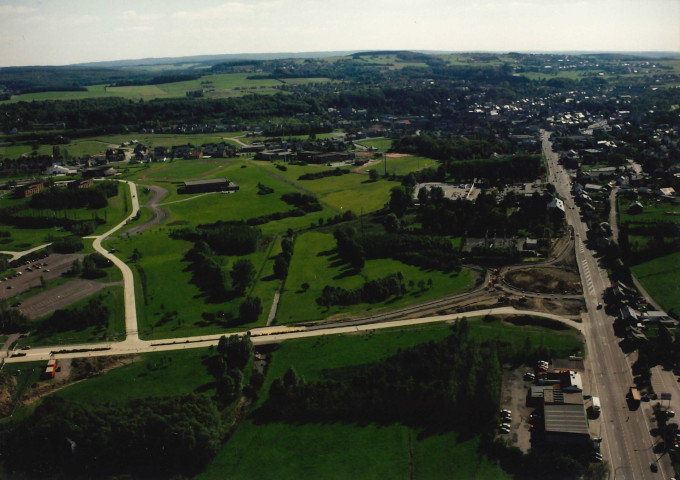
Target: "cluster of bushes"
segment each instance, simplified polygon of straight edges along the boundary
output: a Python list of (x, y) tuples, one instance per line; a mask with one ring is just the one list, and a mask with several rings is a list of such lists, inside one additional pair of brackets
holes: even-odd
[(17, 309), (7, 309), (4, 305), (0, 304), (0, 333), (5, 334), (18, 333), (23, 333), (28, 331), (30, 327), (29, 319)]
[(287, 235), (282, 240), (281, 244), (282, 252), (276, 257), (274, 265), (274, 274), (279, 278), (283, 280), (287, 275), (289, 266), (293, 253), (295, 237), (292, 230), (289, 229)]
[(83, 249), (84, 247), (82, 240), (80, 237), (73, 235), (72, 236), (62, 237), (55, 239), (52, 244), (51, 247), (54, 252), (64, 254), (77, 252)]
[(208, 464), (220, 448), (225, 429), (220, 414), (214, 403), (204, 396), (192, 395), (136, 400), (125, 403), (109, 403), (102, 405), (88, 405), (70, 401), (52, 395), (45, 398), (34, 414), (6, 430), (2, 440), (6, 469), (27, 471), (41, 477), (61, 474), (62, 478), (101, 476), (132, 472), (143, 472), (141, 476), (170, 476), (170, 472), (195, 473)]
[(332, 176), (341, 176), (345, 174), (349, 174), (351, 170), (336, 168), (334, 169), (330, 169), (312, 173), (307, 173), (302, 175), (298, 177), (298, 180), (312, 180), (319, 179)]
[(305, 215), (307, 213), (305, 211), (299, 208), (295, 208), (285, 212), (274, 212), (274, 213), (251, 218), (246, 220), (246, 224), (250, 226), (255, 226), (264, 224), (269, 222), (291, 217), (300, 217)]
[(363, 246), (357, 239), (356, 234), (356, 230), (351, 227), (346, 227), (344, 228), (339, 228), (334, 231), (334, 236), (336, 240), (338, 254), (342, 260), (350, 265), (357, 270), (361, 270), (365, 263), (365, 252)]
[(100, 278), (106, 276), (106, 272), (102, 269), (112, 266), (112, 262), (101, 254), (97, 252), (85, 256), (82, 263), (82, 278), (93, 279)]
[[(344, 370), (341, 379), (322, 382), (306, 383), (291, 367), (281, 379), (275, 380), (270, 387), (269, 398), (257, 414), (268, 418), (308, 422), (344, 421), (349, 422), (377, 422), (383, 424), (397, 422), (419, 426), (451, 427), (456, 424), (475, 425), (475, 430), (494, 419), (498, 406), (502, 374), (500, 362), (494, 345), (481, 345), (469, 335), (467, 323), (463, 320), (453, 326), (451, 335), (442, 341), (421, 344), (398, 353), (380, 362), (352, 369), (350, 376)], [(328, 376), (333, 378), (332, 370)]]
[(254, 252), (259, 248), (262, 240), (262, 234), (260, 230), (246, 225), (220, 222), (217, 222), (213, 224), (201, 225), (197, 229), (189, 228), (174, 230), (171, 234), (172, 237), (186, 240), (194, 242), (203, 241), (213, 250), (217, 253), (223, 255), (243, 255)]
[(103, 182), (99, 182), (93, 187), (81, 189), (81, 188), (72, 189), (68, 188), (49, 188), (32, 196), (29, 202), (29, 208), (42, 209), (60, 210), (80, 208), (98, 209), (106, 207), (109, 204), (107, 199), (117, 195), (119, 186), (118, 182), (107, 181)]
[(314, 196), (306, 194), (300, 193), (294, 192), (296, 193), (289, 193), (282, 195), (281, 199), (285, 202), (289, 204), (297, 207), (308, 213), (322, 210), (322, 207), (318, 201)]
[(424, 235), (402, 234), (367, 235), (363, 245), (367, 258), (394, 258), (404, 263), (417, 266), (422, 268), (449, 271), (460, 269), (460, 261), (458, 255), (449, 239), (445, 237)]
[(385, 300), (392, 296), (405, 294), (406, 290), (401, 272), (365, 282), (360, 288), (351, 290), (345, 289), (341, 287), (326, 285), (323, 290), (321, 296), (315, 300), (320, 305), (328, 307), (332, 305), (353, 305), (361, 303), (377, 303)]
[(108, 325), (109, 317), (109, 310), (107, 306), (103, 304), (103, 297), (100, 295), (88, 301), (83, 307), (67, 310), (60, 309), (55, 311), (52, 316), (43, 321), (39, 327), (39, 333), (44, 334), (74, 330), (82, 330), (92, 326), (104, 327)]
[(274, 189), (265, 185), (261, 184), (263, 183), (258, 182), (257, 186), (258, 190), (257, 194), (260, 195), (265, 195), (269, 194), (274, 193)]
[(222, 336), (218, 342), (216, 355), (208, 359), (208, 370), (216, 379), (216, 392), (218, 401), (223, 405), (227, 405), (239, 397), (243, 389), (243, 373), (252, 357), (253, 353), (253, 346), (249, 337), (232, 335), (228, 337)]
[(223, 298), (227, 296), (242, 296), (255, 278), (255, 267), (249, 259), (238, 259), (227, 276), (226, 263), (210, 247), (206, 242), (198, 240), (185, 256), (185, 260), (191, 262), (190, 268), (193, 272), (193, 282), (199, 286), (202, 290), (212, 294), (215, 298)]

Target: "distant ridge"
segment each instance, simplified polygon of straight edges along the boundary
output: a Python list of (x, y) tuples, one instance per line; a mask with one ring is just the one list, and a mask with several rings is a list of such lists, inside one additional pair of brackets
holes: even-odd
[[(497, 51), (448, 51), (420, 50), (344, 50), (342, 51), (288, 52), (228, 54), (205, 55), (174, 57), (163, 57), (80, 63), (68, 65), (74, 67), (118, 68), (162, 65), (166, 64), (199, 63), (210, 65), (227, 61), (295, 59), (306, 58), (319, 58), (354, 55), (386, 54), (407, 53), (436, 54), (465, 53), (484, 53), (501, 54), (509, 52)], [(577, 55), (614, 54), (628, 56), (661, 59), (680, 59), (680, 52), (646, 51), (642, 52), (622, 51), (521, 51), (514, 53), (538, 54)]]
[(69, 65), (75, 67), (89, 67), (112, 68), (148, 66), (168, 64), (197, 63), (212, 64), (227, 61), (254, 60), (272, 60), (294, 58), (319, 58), (350, 55), (356, 51), (329, 51), (327, 52), (290, 52), (268, 53), (254, 53), (205, 55), (174, 57), (165, 57), (110, 61), (81, 63)]

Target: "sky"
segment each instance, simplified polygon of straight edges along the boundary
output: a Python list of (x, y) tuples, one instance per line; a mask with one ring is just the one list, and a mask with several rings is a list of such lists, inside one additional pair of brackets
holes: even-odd
[(0, 66), (57, 65), (102, 61), (215, 54), (380, 50), (411, 50), (525, 52), (550, 51), (680, 51), (680, 0), (309, 0), (181, 0), (0, 0)]

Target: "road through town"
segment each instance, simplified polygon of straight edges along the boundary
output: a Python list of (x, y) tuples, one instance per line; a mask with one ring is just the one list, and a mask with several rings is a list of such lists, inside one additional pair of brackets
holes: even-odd
[[(608, 315), (602, 307), (604, 291), (610, 284), (606, 270), (602, 268), (587, 243), (587, 226), (582, 222), (570, 192), (570, 181), (568, 173), (558, 162), (558, 155), (553, 151), (548, 132), (542, 130), (541, 135), (544, 156), (548, 164), (551, 182), (555, 185), (558, 195), (564, 200), (566, 220), (573, 228), (576, 244), (576, 257), (582, 283), (587, 312), (583, 314), (583, 331), (586, 341), (586, 367), (592, 380), (589, 393), (599, 396), (602, 408), (603, 442), (601, 447), (604, 458), (611, 464), (612, 478), (621, 479), (635, 479), (654, 478), (649, 465), (656, 460), (653, 449), (653, 440), (650, 434), (649, 406), (645, 405), (637, 410), (630, 411), (625, 397), (633, 381), (630, 359), (623, 352), (619, 346), (620, 339), (615, 336), (613, 326), (614, 318)], [(665, 470), (670, 467), (659, 463), (661, 479)]]

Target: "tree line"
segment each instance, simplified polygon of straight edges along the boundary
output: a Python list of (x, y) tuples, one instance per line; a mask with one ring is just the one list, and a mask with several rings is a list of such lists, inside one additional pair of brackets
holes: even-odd
[(308, 383), (291, 367), (282, 378), (275, 380), (271, 385), (268, 398), (256, 415), (261, 420), (287, 420), (303, 422), (325, 422), (329, 421), (390, 423), (397, 422), (416, 426), (445, 428), (457, 425), (466, 425), (478, 430), (495, 418), (499, 402), (502, 372), (498, 355), (494, 344), (483, 345), (469, 335), (469, 327), (465, 319), (453, 325), (451, 334), (442, 341), (425, 343), (401, 351), (382, 361), (352, 369), (348, 376), (346, 370), (340, 379), (333, 379), (333, 371), (329, 372), (330, 380)]

